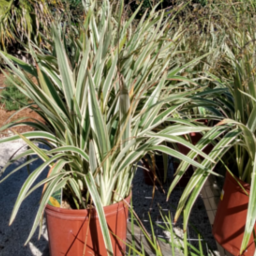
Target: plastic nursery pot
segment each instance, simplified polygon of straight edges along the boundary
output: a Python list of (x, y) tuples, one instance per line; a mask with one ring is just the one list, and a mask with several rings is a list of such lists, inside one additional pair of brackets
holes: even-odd
[[(190, 132), (191, 141), (193, 145), (196, 145), (198, 142), (202, 137), (203, 136), (199, 133), (196, 133), (192, 132), (191, 134)], [(188, 154), (190, 150), (190, 149), (180, 144), (178, 144), (179, 151), (184, 154)], [(208, 145), (203, 151), (204, 153), (209, 154), (211, 151), (213, 147), (212, 145)], [(203, 123), (205, 125), (209, 126), (210, 124), (208, 120), (207, 119), (205, 120), (200, 120), (199, 123)], [(214, 121), (213, 123), (214, 125), (218, 122)]]
[[(185, 172), (177, 184), (177, 186), (175, 187), (185, 188), (188, 183), (190, 179), (193, 174), (193, 167), (191, 166), (189, 166), (188, 170)], [(175, 173), (179, 165), (179, 162), (173, 162), (173, 169), (174, 173)]]
[[(249, 198), (246, 194), (238, 184), (234, 178), (227, 172), (220, 200), (216, 214), (213, 226), (213, 234), (216, 240), (225, 250), (229, 252), (233, 255), (238, 256), (240, 251), (240, 247), (242, 242), (245, 227)], [(253, 241), (253, 235), (252, 235), (249, 242), (248, 247), (242, 255), (246, 256), (250, 256), (254, 254), (255, 249), (255, 245)], [(248, 193), (250, 189), (250, 185), (245, 182), (238, 180)], [(256, 232), (256, 225), (254, 229)]]
[[(88, 210), (86, 209), (80, 210), (66, 209), (54, 207), (48, 204), (45, 210), (49, 240), (50, 256), (81, 256), (85, 255), (89, 256), (107, 256), (107, 251), (105, 247), (97, 213), (95, 209)], [(126, 237), (128, 213), (128, 205), (130, 202), (131, 195), (124, 200), (112, 205), (104, 207), (105, 216), (109, 228), (114, 254), (114, 256), (120, 256), (125, 254), (126, 245), (122, 241), (126, 242)], [(89, 212), (90, 214), (90, 220), (89, 217)]]
[[(189, 180), (193, 174), (193, 167), (191, 166), (189, 166), (189, 168), (186, 172), (182, 177), (180, 180), (178, 185), (182, 187), (184, 187), (188, 184)], [(191, 133), (190, 132), (191, 141), (193, 145), (196, 145), (198, 142), (202, 137), (203, 136), (199, 133), (193, 133), (195, 132)], [(190, 149), (180, 144), (178, 144), (178, 147), (179, 151), (185, 155), (186, 155), (189, 153)], [(213, 146), (212, 145), (208, 145), (208, 146), (204, 148), (203, 152), (207, 154), (209, 154), (213, 148)], [(178, 163), (176, 167), (174, 164), (174, 169), (176, 170), (178, 166)]]
[[(193, 145), (196, 145), (198, 142), (202, 137), (203, 136), (199, 133), (190, 133), (191, 140)], [(178, 148), (180, 152), (184, 154), (188, 154), (190, 150), (190, 149), (180, 144), (178, 144)], [(204, 153), (209, 154), (213, 148), (213, 146), (212, 145), (208, 145), (203, 151)]]
[[(185, 188), (188, 183), (190, 179), (193, 174), (193, 167), (191, 166), (190, 165), (188, 169), (181, 178), (178, 184), (176, 184), (180, 187)], [(198, 141), (202, 138), (202, 135), (199, 133), (190, 133), (191, 140), (193, 145), (196, 145)], [(180, 144), (178, 144), (178, 147), (179, 151), (185, 155), (186, 155), (189, 153), (190, 149)], [(205, 153), (209, 153), (211, 149), (208, 149), (209, 146), (208, 146), (202, 151)], [(179, 163), (175, 162), (174, 165), (174, 172), (175, 172), (179, 165)]]

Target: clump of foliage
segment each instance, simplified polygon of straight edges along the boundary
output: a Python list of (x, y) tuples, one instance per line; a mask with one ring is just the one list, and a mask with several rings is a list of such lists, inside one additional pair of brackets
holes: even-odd
[(35, 0), (0, 0), (0, 48), (9, 51), (15, 50), (17, 47), (22, 49), (21, 45), (29, 40), (31, 40), (38, 44), (43, 46), (43, 38), (48, 32), (50, 25), (53, 20), (53, 16), (51, 11), (57, 12), (56, 6), (59, 6), (57, 1)]
[(193, 66), (190, 66), (190, 70), (187, 70), (186, 74), (195, 77), (201, 76), (208, 77), (209, 73), (222, 79), (232, 79), (234, 75), (233, 67), (230, 63), (229, 58), (234, 55), (238, 58), (241, 51), (242, 44), (246, 44), (246, 42), (240, 43), (238, 37), (234, 40), (234, 35), (245, 33), (252, 30), (255, 22), (256, 12), (255, 4), (248, 0), (235, 2), (235, 1), (212, 0), (206, 1), (203, 3), (199, 1), (189, 1), (185, 3), (181, 0), (175, 0), (173, 6), (179, 7), (179, 11), (175, 16), (174, 22), (171, 25), (171, 30), (176, 31), (178, 27), (182, 34), (178, 48), (180, 53), (179, 58), (175, 60), (181, 65), (190, 61), (192, 61), (196, 58), (205, 54), (209, 54), (200, 62)]
[[(7, 79), (6, 78), (5, 83), (6, 87), (2, 91), (0, 95), (0, 104), (3, 104), (6, 111), (7, 110), (8, 111), (17, 110), (23, 107), (28, 104), (28, 98), (21, 92), (20, 92), (11, 80)], [(21, 82), (16, 78), (12, 76), (12, 80), (16, 83), (21, 85)]]

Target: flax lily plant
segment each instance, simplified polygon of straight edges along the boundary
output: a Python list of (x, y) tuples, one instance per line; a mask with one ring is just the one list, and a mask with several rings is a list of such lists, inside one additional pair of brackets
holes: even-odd
[[(175, 37), (168, 41), (168, 19), (164, 19), (165, 13), (153, 11), (144, 15), (135, 28), (132, 24), (138, 9), (128, 21), (122, 17), (123, 4), (121, 0), (118, 13), (112, 13), (111, 6), (107, 0), (102, 2), (101, 9), (93, 1), (85, 6), (86, 15), (80, 39), (75, 42), (76, 48), (72, 62), (68, 57), (65, 47), (65, 41), (60, 28), (53, 28), (54, 50), (52, 54), (44, 54), (37, 48), (31, 45), (30, 52), (35, 62), (35, 68), (14, 57), (2, 52), (1, 55), (12, 71), (24, 83), (15, 85), (33, 102), (30, 107), (39, 113), (46, 122), (31, 121), (11, 122), (0, 130), (20, 125), (30, 125), (35, 131), (4, 138), (0, 142), (12, 141), (21, 138), (29, 145), (30, 149), (11, 160), (7, 165), (22, 157), (34, 155), (43, 160), (42, 164), (29, 175), (20, 191), (11, 216), (10, 223), (14, 220), (22, 201), (37, 188), (46, 184), (35, 220), (28, 238), (27, 243), (42, 220), (44, 209), (51, 195), (61, 188), (72, 206), (78, 209), (86, 208), (88, 204), (93, 204), (98, 213), (106, 247), (111, 254), (112, 250), (110, 237), (102, 208), (124, 199), (129, 195), (137, 163), (146, 153), (156, 150), (171, 155), (197, 167), (203, 169), (201, 164), (176, 151), (160, 144), (164, 141), (183, 144), (210, 161), (209, 157), (185, 140), (177, 136), (193, 132), (199, 132), (208, 128), (191, 125), (187, 122), (178, 122), (173, 116), (179, 108), (190, 100), (187, 96), (195, 91), (172, 92), (175, 86), (168, 86), (170, 80), (175, 79), (190, 63), (181, 67), (173, 66), (173, 57), (175, 53)], [(46, 167), (50, 167), (51, 171), (48, 177), (36, 184), (33, 183)], [(33, 143), (38, 141), (48, 146), (47, 150), (38, 147)], [(19, 166), (6, 176), (2, 181), (19, 170), (23, 166)], [(28, 165), (37, 159), (33, 157), (23, 164)], [(165, 121), (173, 125), (160, 129)]]

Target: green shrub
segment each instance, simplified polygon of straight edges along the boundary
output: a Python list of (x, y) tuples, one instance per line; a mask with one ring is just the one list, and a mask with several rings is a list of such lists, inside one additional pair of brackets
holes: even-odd
[[(6, 88), (2, 90), (1, 94), (0, 95), (0, 103), (4, 105), (5, 110), (9, 111), (16, 110), (17, 110), (24, 106), (28, 104), (28, 100), (16, 87), (13, 82), (12, 82), (8, 79), (6, 79), (5, 82)], [(20, 82), (17, 78), (13, 77), (12, 78), (14, 82), (20, 84)]]

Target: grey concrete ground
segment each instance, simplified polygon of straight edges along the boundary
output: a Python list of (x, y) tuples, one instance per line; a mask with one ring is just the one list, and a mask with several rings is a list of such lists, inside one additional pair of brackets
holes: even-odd
[[(37, 239), (38, 231), (33, 237), (26, 247), (24, 244), (28, 235), (39, 204), (41, 189), (39, 189), (30, 195), (23, 203), (14, 222), (11, 226), (8, 226), (9, 221), (13, 207), (21, 187), (28, 175), (28, 171), (27, 168), (23, 168), (19, 171), (0, 184), (0, 256), (38, 256), (42, 255), (48, 241), (45, 224), (43, 228), (44, 232), (40, 240)], [(24, 143), (20, 141), (15, 142), (0, 144), (0, 173), (2, 168), (9, 158), (17, 149), (21, 148), (20, 152), (25, 149)], [(20, 161), (9, 167), (1, 178), (3, 178), (22, 162)], [(37, 160), (30, 168), (35, 168), (39, 163)], [(47, 169), (43, 175), (46, 175)], [(41, 175), (40, 179), (42, 179)]]
[[(42, 189), (39, 189), (27, 198), (22, 205), (14, 222), (10, 227), (8, 224), (12, 209), (20, 189), (28, 174), (27, 168), (23, 168), (19, 171), (0, 184), (0, 256), (48, 256), (47, 246), (48, 242), (47, 233), (45, 225), (43, 227), (43, 233), (40, 240), (37, 239), (38, 231), (33, 237), (26, 247), (23, 245), (28, 235), (36, 213), (38, 206)], [(158, 190), (152, 202), (152, 187), (144, 184), (142, 171), (140, 169), (135, 176), (133, 188), (133, 199), (135, 211), (144, 222), (148, 230), (150, 230), (147, 213), (149, 209), (153, 222), (161, 223), (161, 220), (158, 208), (158, 204), (161, 206), (164, 212), (170, 211), (173, 216), (179, 198), (181, 194), (181, 190), (177, 189), (171, 197), (169, 202), (166, 202), (164, 194)], [(202, 200), (198, 199), (191, 216), (191, 221), (202, 234), (205, 239), (214, 250), (215, 244), (211, 234), (211, 229), (204, 207)], [(10, 143), (0, 144), (0, 174), (2, 168), (9, 158), (17, 149), (24, 150), (25, 147), (23, 142), (19, 141)], [(17, 162), (7, 169), (2, 178), (13, 170), (18, 165), (22, 162)], [(165, 237), (166, 235), (159, 227), (154, 230), (159, 237)], [(190, 227), (190, 232), (189, 237), (192, 241), (197, 239), (197, 235)], [(39, 179), (41, 179), (48, 174), (46, 169)], [(182, 230), (181, 221), (175, 228)], [(40, 163), (37, 161), (30, 167), (34, 168)], [(167, 183), (165, 190), (169, 187)], [(192, 243), (197, 244), (198, 240)]]
[[(157, 225), (165, 226), (160, 213), (160, 209), (164, 216), (170, 214), (172, 218), (175, 214), (179, 200), (183, 191), (183, 187), (177, 187), (172, 193), (168, 202), (166, 202), (166, 195), (159, 189), (155, 191), (154, 197), (152, 200), (152, 187), (147, 185), (143, 181), (143, 172), (139, 170), (136, 174), (134, 179), (133, 186), (133, 199), (134, 207), (135, 211), (147, 229), (150, 230), (150, 225), (149, 221), (148, 212), (149, 212), (152, 220), (155, 224), (154, 233), (160, 238), (167, 238), (169, 234), (162, 231), (164, 230)], [(203, 241), (202, 244), (206, 256), (207, 247), (215, 251), (216, 249), (216, 244), (212, 234), (211, 228), (205, 208), (202, 198), (198, 198), (195, 203), (190, 218), (190, 224), (188, 228), (188, 239), (190, 243), (194, 246), (198, 247), (198, 233), (200, 233), (201, 237), (207, 243), (206, 245)], [(183, 225), (182, 215), (174, 227), (174, 229), (178, 235), (182, 235)], [(172, 181), (172, 166), (168, 173), (167, 183), (163, 185), (164, 191), (167, 192), (170, 184)]]

